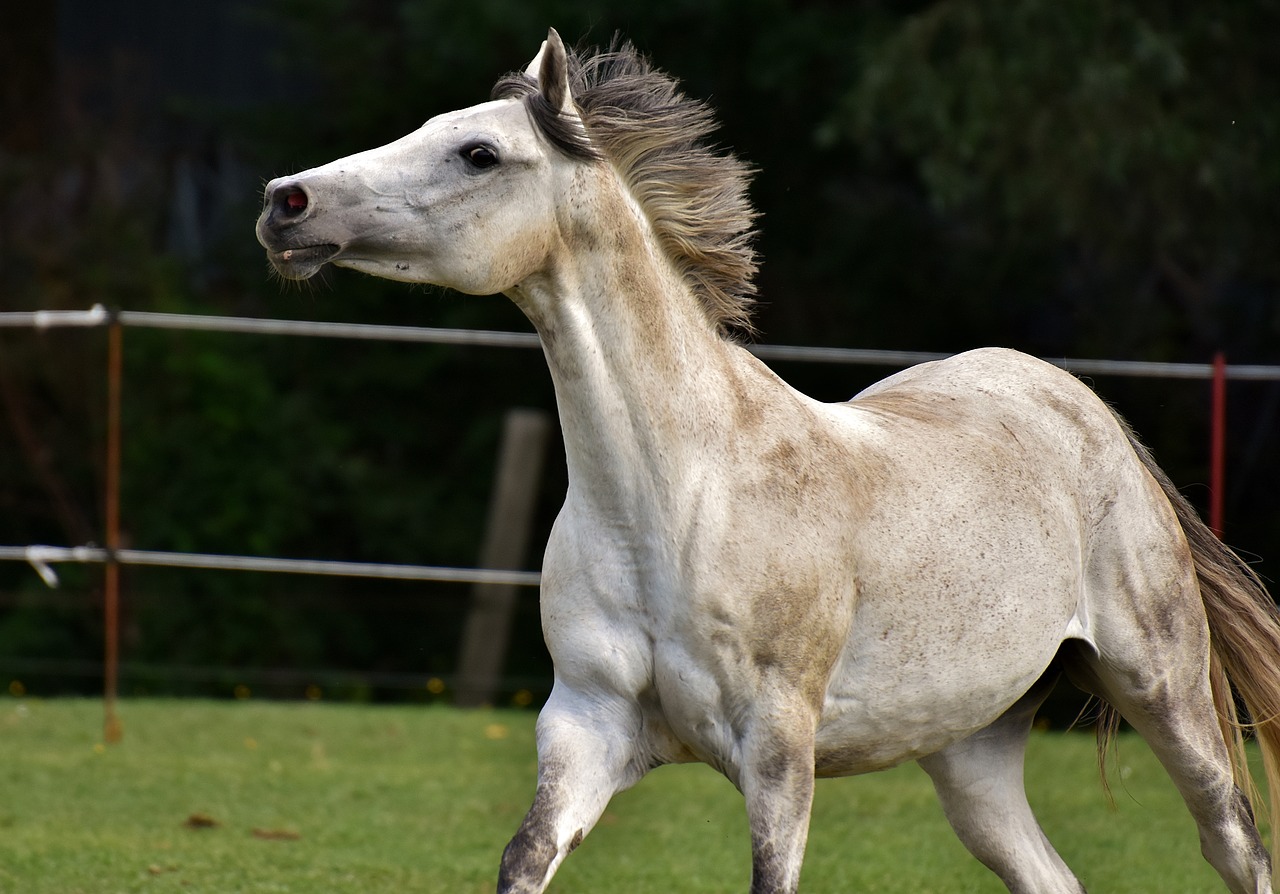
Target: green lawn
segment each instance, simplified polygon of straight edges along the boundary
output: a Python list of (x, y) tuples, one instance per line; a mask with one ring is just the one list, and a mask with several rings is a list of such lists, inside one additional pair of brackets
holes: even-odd
[[(531, 799), (535, 768), (532, 713), (327, 704), (148, 700), (122, 702), (123, 742), (101, 745), (101, 705), (95, 701), (0, 698), (0, 892), (16, 894), (116, 894), (120, 892), (351, 892), (355, 894), (464, 894), (493, 891), (499, 855)], [(1109, 809), (1098, 783), (1091, 736), (1047, 732), (1034, 736), (1028, 764), (1028, 786), (1045, 830), (1090, 890), (1110, 892), (1217, 892), (1225, 890), (1199, 856), (1195, 830), (1166, 778), (1140, 739), (1121, 741), (1115, 810)], [(740, 798), (730, 784), (703, 766), (663, 768), (615, 800), (594, 833), (564, 866), (550, 889), (561, 894), (612, 891), (646, 894), (746, 892), (750, 873), (747, 834)], [(1000, 893), (1004, 887), (965, 853), (942, 819), (927, 778), (915, 766), (886, 773), (819, 783), (802, 892)]]

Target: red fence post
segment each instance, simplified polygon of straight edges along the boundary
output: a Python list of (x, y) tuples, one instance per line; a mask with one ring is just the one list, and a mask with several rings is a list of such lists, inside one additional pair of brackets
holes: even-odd
[(1224, 526), (1226, 394), (1226, 364), (1224, 352), (1219, 351), (1214, 355), (1211, 394), (1210, 495), (1209, 526), (1220, 539), (1223, 535)]
[(115, 555), (119, 547), (119, 503), (121, 452), (120, 443), (120, 413), (122, 382), (122, 326), (117, 316), (113, 315), (108, 327), (108, 384), (105, 519), (107, 559), (104, 570), (104, 740), (109, 743), (121, 741), (123, 728), (116, 711), (119, 655), (119, 568)]

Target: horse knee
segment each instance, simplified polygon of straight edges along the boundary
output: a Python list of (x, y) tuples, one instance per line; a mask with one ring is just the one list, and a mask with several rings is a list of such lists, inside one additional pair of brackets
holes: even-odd
[(544, 890), (561, 861), (580, 845), (586, 834), (586, 828), (579, 827), (563, 841), (558, 822), (563, 814), (552, 807), (554, 795), (546, 787), (539, 787), (535, 799), (520, 828), (504, 850), (500, 866), (498, 888), (499, 894), (535, 894)]
[(539, 778), (534, 800), (520, 827), (503, 852), (499, 875), (498, 894), (538, 894), (543, 891), (564, 859), (580, 844), (603, 812), (611, 796), (637, 782), (646, 768), (637, 755), (644, 753), (630, 729), (604, 725), (584, 711), (577, 710), (571, 696), (562, 691), (545, 707), (538, 724)]
[(550, 809), (548, 792), (540, 786), (534, 801), (521, 826), (504, 850), (500, 866), (498, 888), (499, 894), (535, 894), (545, 888), (558, 855), (554, 811)]
[(522, 828), (509, 843), (503, 853), (500, 865), (497, 894), (537, 894), (543, 890), (558, 850), (550, 840)]

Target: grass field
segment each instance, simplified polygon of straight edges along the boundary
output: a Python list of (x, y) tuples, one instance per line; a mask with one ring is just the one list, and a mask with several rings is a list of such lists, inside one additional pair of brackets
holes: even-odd
[[(535, 770), (533, 713), (271, 702), (128, 701), (121, 704), (125, 739), (110, 747), (101, 743), (102, 706), (96, 701), (0, 699), (0, 891), (10, 894), (357, 892), (361, 894), (464, 894), (493, 891), (499, 855), (531, 799)], [(1051, 732), (1034, 735), (1028, 761), (1028, 790), (1049, 836), (1091, 891), (1194, 894), (1225, 890), (1199, 856), (1196, 832), (1174, 791), (1141, 739), (1123, 738), (1114, 782), (1116, 809), (1109, 808), (1098, 783), (1091, 736)], [(746, 892), (749, 878), (749, 852), (741, 799), (731, 785), (704, 766), (665, 767), (615, 799), (598, 827), (561, 870), (550, 890), (559, 894), (612, 891), (646, 894)], [(914, 765), (866, 777), (819, 782), (802, 892), (910, 892), (920, 894), (1004, 891), (999, 882), (965, 853), (942, 819), (927, 778)]]

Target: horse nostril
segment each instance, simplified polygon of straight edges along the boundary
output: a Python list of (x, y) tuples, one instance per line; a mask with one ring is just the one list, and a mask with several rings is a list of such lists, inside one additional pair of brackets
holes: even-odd
[(307, 210), (309, 203), (306, 193), (298, 187), (288, 187), (277, 191), (275, 198), (277, 206), (286, 217), (298, 217)]

